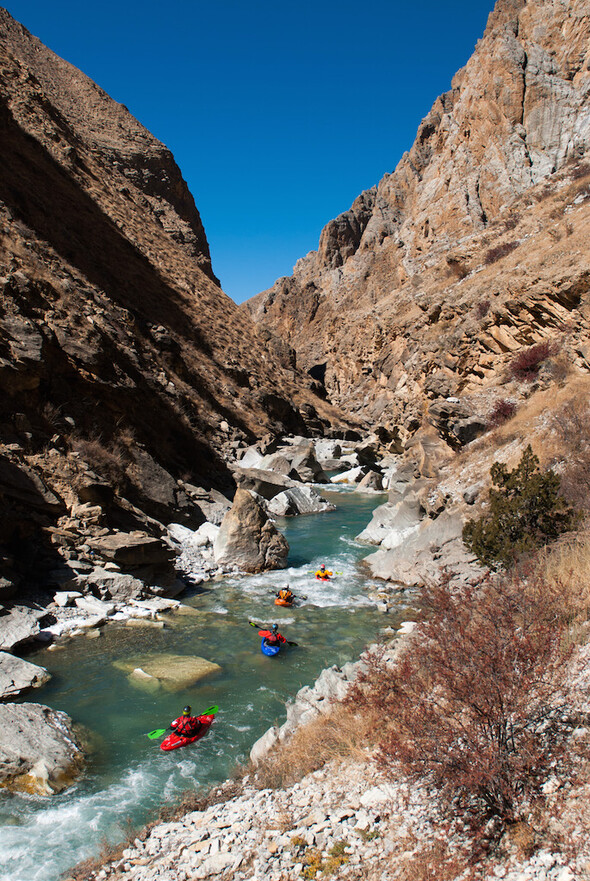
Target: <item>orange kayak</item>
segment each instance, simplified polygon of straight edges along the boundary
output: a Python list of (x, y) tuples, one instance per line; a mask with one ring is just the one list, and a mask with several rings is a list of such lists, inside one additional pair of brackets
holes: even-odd
[(275, 603), (276, 605), (289, 607), (293, 606), (293, 601), (291, 600), (292, 601), (285, 600), (279, 597), (275, 597)]

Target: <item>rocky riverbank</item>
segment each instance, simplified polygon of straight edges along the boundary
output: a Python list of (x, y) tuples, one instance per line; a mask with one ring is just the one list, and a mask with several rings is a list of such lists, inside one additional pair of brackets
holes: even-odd
[[(548, 820), (544, 839), (523, 824), (507, 830), (495, 848), (486, 853), (485, 834), (494, 835), (493, 822), (476, 844), (463, 821), (442, 811), (437, 790), (426, 780), (409, 780), (400, 772), (392, 777), (379, 770), (369, 749), (358, 748), (344, 759), (330, 761), (291, 785), (262, 789), (257, 770), (274, 743), (285, 740), (323, 712), (330, 715), (363, 662), (325, 671), (312, 688), (303, 688), (288, 708), (287, 721), (280, 730), (270, 729), (252, 749), (253, 769), (239, 780), (228, 781), (208, 795), (202, 806), (168, 822), (156, 824), (130, 842), (117, 859), (88, 873), (75, 874), (76, 879), (130, 881), (190, 881), (223, 877), (227, 881), (289, 881), (329, 877), (368, 881), (406, 881), (411, 878), (501, 878), (510, 881), (567, 881), (587, 877), (590, 870), (590, 848), (585, 831), (587, 783), (552, 776), (544, 787)], [(588, 718), (590, 707), (587, 696), (589, 649), (582, 650), (577, 670), (576, 710)], [(570, 834), (569, 859), (555, 843), (556, 828), (550, 817), (558, 817), (559, 834)], [(395, 643), (391, 644), (390, 659), (395, 657)]]

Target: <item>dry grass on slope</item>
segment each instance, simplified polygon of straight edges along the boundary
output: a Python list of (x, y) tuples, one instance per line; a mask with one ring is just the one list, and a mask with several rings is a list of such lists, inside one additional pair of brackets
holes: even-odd
[(277, 789), (290, 786), (334, 759), (357, 759), (366, 760), (368, 751), (374, 746), (375, 714), (364, 709), (361, 713), (353, 706), (334, 703), (329, 713), (296, 730), (290, 739), (274, 748), (256, 767), (254, 774), (255, 784), (261, 788)]

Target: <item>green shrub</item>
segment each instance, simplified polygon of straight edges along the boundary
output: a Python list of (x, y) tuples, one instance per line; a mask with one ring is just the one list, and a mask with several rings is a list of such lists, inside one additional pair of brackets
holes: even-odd
[(463, 529), (463, 541), (482, 563), (493, 569), (507, 568), (521, 555), (548, 544), (562, 533), (573, 529), (579, 520), (579, 516), (558, 493), (560, 477), (551, 470), (542, 473), (539, 468), (539, 461), (529, 444), (523, 454), (521, 460), (516, 469), (509, 471), (503, 463), (493, 463), (490, 472), (492, 482), (497, 489), (491, 489), (489, 495), (489, 511), (478, 520), (468, 520)]

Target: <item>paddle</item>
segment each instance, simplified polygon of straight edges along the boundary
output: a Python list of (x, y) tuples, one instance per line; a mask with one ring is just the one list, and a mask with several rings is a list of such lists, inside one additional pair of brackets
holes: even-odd
[[(171, 726), (168, 726), (168, 728), (162, 729), (155, 729), (147, 733), (148, 738), (155, 739), (165, 734), (169, 730), (171, 730)], [(198, 715), (213, 715), (217, 713), (219, 709), (218, 705), (214, 705)]]
[[(340, 571), (335, 571), (330, 574), (334, 575), (343, 575), (344, 573)], [(316, 575), (316, 572), (308, 572), (305, 574), (310, 575)]]
[[(293, 599), (299, 599), (306, 600), (309, 598), (305, 595), (294, 595), (293, 593)], [(278, 597), (279, 594), (273, 591), (270, 592), (274, 594), (274, 595)]]
[[(265, 629), (262, 625), (252, 621), (247, 622), (255, 628), (264, 630)], [(285, 640), (287, 644), (287, 645), (297, 647), (299, 644), (295, 642), (287, 640)]]

